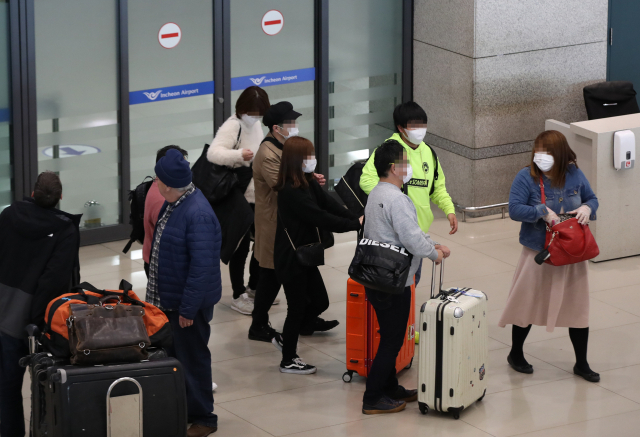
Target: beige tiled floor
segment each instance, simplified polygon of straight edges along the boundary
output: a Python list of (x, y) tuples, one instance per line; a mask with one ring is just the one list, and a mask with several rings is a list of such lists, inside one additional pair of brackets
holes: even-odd
[[(355, 235), (336, 235), (336, 246), (327, 252), (322, 272), (329, 294), (331, 305), (324, 317), (339, 320), (341, 325), (330, 333), (300, 338), (299, 354), (319, 369), (317, 374), (309, 376), (282, 375), (277, 371), (281, 355), (269, 344), (250, 341), (246, 338), (251, 319), (230, 309), (231, 291), (227, 268), (223, 266), (223, 298), (215, 308), (210, 345), (213, 357), (212, 376), (218, 387), (215, 396), (220, 428), (216, 436), (288, 436), (311, 437), (364, 436), (368, 437), (411, 436), (442, 436), (475, 437), (501, 436), (560, 437), (640, 436), (640, 256), (590, 265), (591, 297), (591, 332), (589, 348), (590, 364), (603, 375), (600, 384), (591, 384), (571, 374), (574, 358), (567, 330), (559, 327), (552, 334), (535, 326), (525, 346), (527, 357), (536, 370), (533, 375), (518, 374), (510, 369), (506, 362), (510, 341), (510, 330), (497, 327), (521, 248), (518, 242), (518, 224), (509, 220), (487, 219), (461, 224), (458, 234), (450, 236), (448, 222), (439, 218), (431, 228), (434, 240), (450, 245), (452, 256), (446, 264), (445, 286), (467, 286), (483, 290), (488, 294), (491, 321), (488, 372), (488, 393), (484, 400), (464, 411), (458, 421), (441, 414), (420, 415), (415, 402), (400, 414), (375, 417), (361, 415), (361, 401), (365, 380), (357, 376), (350, 385), (341, 381), (345, 366), (345, 282), (355, 243)], [(126, 256), (121, 253), (124, 241), (82, 248), (82, 278), (98, 287), (116, 288), (121, 278), (131, 281), (138, 295), (144, 295), (146, 281), (139, 245)], [(273, 326), (280, 331), (286, 315), (286, 300), (281, 292), (282, 304), (271, 309)], [(426, 267), (416, 298), (417, 307), (428, 298), (431, 272)], [(417, 356), (413, 367), (400, 375), (401, 383), (408, 387), (416, 387), (419, 361)]]

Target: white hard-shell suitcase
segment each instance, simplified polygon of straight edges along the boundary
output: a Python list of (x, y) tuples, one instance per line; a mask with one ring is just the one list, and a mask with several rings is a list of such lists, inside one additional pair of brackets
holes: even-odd
[(418, 398), (420, 411), (425, 414), (431, 409), (442, 412), (449, 412), (458, 420), (461, 411), (477, 401), (482, 400), (486, 392), (486, 366), (488, 359), (488, 324), (487, 297), (485, 293), (467, 288), (456, 288), (442, 289), (444, 261), (440, 269), (440, 283), (438, 296), (434, 296), (436, 268), (434, 262), (432, 272), (431, 299), (423, 304), (420, 311), (419, 360), (419, 373)]

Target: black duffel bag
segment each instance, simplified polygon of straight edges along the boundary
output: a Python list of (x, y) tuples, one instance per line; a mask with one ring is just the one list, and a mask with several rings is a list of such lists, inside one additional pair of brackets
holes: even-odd
[(402, 294), (406, 286), (413, 256), (403, 248), (369, 239), (363, 237), (363, 233), (359, 233), (358, 243), (354, 257), (348, 270), (349, 277), (364, 286), (375, 290), (391, 294)]

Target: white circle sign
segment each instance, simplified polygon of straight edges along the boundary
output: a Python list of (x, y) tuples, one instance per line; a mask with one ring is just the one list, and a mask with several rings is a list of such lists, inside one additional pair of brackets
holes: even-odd
[(182, 33), (180, 27), (176, 24), (171, 22), (163, 25), (160, 29), (158, 33), (158, 40), (161, 46), (167, 49), (175, 48), (179, 43), (181, 39)]
[(264, 32), (268, 35), (272, 36), (278, 34), (282, 30), (284, 23), (284, 19), (282, 13), (276, 10), (270, 10), (263, 16), (261, 24)]

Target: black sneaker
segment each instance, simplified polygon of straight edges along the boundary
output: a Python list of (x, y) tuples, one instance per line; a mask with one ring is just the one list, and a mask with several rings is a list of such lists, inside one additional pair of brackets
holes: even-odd
[(274, 331), (274, 336), (271, 341), (271, 342), (278, 350), (282, 352), (283, 348), (283, 339), (282, 334), (278, 333), (279, 332)]
[(417, 389), (409, 390), (399, 385), (397, 390), (394, 394), (387, 396), (390, 398), (397, 401), (403, 401), (407, 403), (417, 401), (417, 393), (418, 393)]
[(330, 330), (338, 326), (339, 322), (336, 320), (326, 321), (318, 316), (314, 323), (311, 327), (303, 327), (300, 332), (300, 335), (305, 336), (309, 336), (316, 332), (325, 332)]
[(280, 335), (268, 324), (262, 326), (258, 328), (250, 327), (248, 335), (249, 339), (257, 341), (267, 342), (271, 343), (273, 338), (276, 334)]
[(316, 373), (317, 369), (316, 367), (305, 363), (301, 358), (297, 357), (292, 360), (286, 362), (282, 361), (280, 365), (280, 372), (283, 373), (299, 374), (304, 375)]
[(363, 404), (362, 413), (367, 415), (378, 414), (382, 414), (393, 413), (398, 412), (404, 410), (406, 406), (406, 402), (392, 399), (387, 396), (384, 396), (374, 405)]

